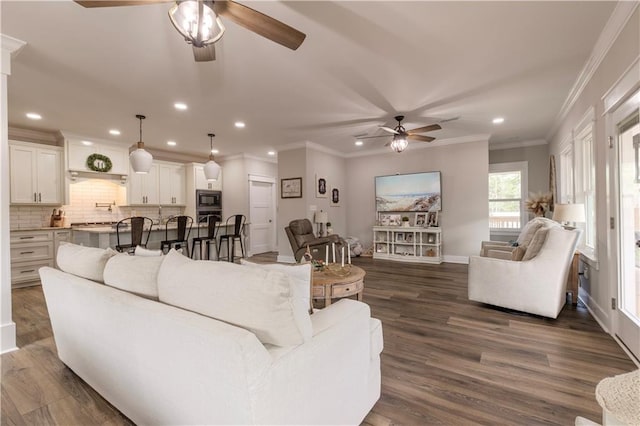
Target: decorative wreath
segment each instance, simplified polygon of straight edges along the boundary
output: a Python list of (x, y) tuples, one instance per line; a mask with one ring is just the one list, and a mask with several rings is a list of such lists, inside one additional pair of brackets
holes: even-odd
[(89, 169), (93, 171), (100, 172), (109, 172), (112, 168), (112, 163), (109, 157), (101, 154), (94, 153), (87, 158), (86, 164)]

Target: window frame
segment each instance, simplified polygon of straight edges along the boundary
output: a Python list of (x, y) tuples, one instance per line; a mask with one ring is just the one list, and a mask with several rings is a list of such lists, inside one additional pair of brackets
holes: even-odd
[(489, 226), (490, 234), (495, 235), (518, 235), (526, 222), (528, 217), (525, 202), (528, 192), (528, 161), (519, 161), (517, 162), (493, 163), (489, 165), (489, 173), (487, 179), (487, 184), (491, 174), (495, 173), (516, 172), (520, 172), (521, 180), (521, 188), (520, 199), (492, 199), (488, 197), (488, 202), (487, 207), (489, 208), (491, 202), (502, 201), (519, 201), (520, 209), (520, 228), (496, 228)]

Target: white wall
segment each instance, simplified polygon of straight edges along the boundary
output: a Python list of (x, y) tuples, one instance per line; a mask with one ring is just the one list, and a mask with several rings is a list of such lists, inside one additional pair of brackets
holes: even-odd
[[(294, 261), (292, 250), (284, 229), (293, 219), (308, 218), (313, 221), (313, 214), (307, 210), (307, 200), (314, 196), (313, 193), (309, 194), (306, 163), (307, 153), (305, 147), (278, 152), (278, 179), (277, 202), (278, 204), (276, 224), (277, 228), (278, 252), (279, 252), (278, 261), (289, 262)], [(302, 198), (293, 198), (281, 199), (280, 179), (295, 178), (300, 176), (303, 180), (303, 185)]]
[(445, 261), (464, 262), (468, 261), (467, 257), (478, 253), (480, 242), (489, 238), (488, 211), (488, 141), (485, 139), (467, 143), (437, 145), (437, 143), (421, 149), (411, 149), (399, 154), (392, 152), (381, 154), (351, 158), (346, 162), (346, 175), (348, 199), (347, 220), (347, 233), (360, 239), (365, 247), (372, 246), (372, 228), (376, 218), (375, 211), (374, 176), (409, 173), (429, 171), (440, 171), (442, 180), (442, 212), (440, 212), (440, 223), (443, 235), (443, 250)]
[[(308, 148), (306, 156), (307, 160), (307, 168), (306, 172), (307, 180), (305, 187), (309, 196), (307, 204), (316, 206), (317, 211), (323, 210), (328, 213), (328, 217), (334, 233), (346, 238), (347, 229), (346, 212), (348, 208), (348, 190), (345, 184), (345, 159), (341, 157), (317, 150), (313, 148)], [(316, 193), (317, 179), (322, 177), (326, 179), (327, 183), (327, 198), (317, 198)], [(334, 187), (340, 189), (340, 202), (338, 206), (332, 205), (331, 200), (331, 191)], [(310, 218), (313, 223), (313, 216)], [(314, 230), (316, 226), (314, 223)]]
[[(615, 266), (608, 254), (609, 212), (609, 193), (607, 172), (609, 151), (605, 129), (604, 107), (602, 98), (640, 54), (640, 11), (636, 9), (633, 16), (629, 19), (597, 69), (551, 139), (549, 152), (559, 158), (563, 141), (570, 138), (572, 130), (592, 106), (595, 110), (595, 131), (594, 138), (596, 170), (596, 247), (598, 262), (591, 262), (589, 286), (580, 289), (580, 296), (605, 328), (611, 330), (611, 317), (610, 300), (615, 294), (613, 284), (608, 281), (612, 270)], [(558, 178), (562, 172), (558, 170)]]
[[(542, 144), (540, 145), (528, 146), (505, 149), (490, 149), (489, 154), (489, 164), (510, 162), (527, 161), (528, 165), (528, 174), (527, 179), (529, 192), (545, 192), (549, 191), (549, 144)], [(558, 163), (558, 158), (555, 163)]]

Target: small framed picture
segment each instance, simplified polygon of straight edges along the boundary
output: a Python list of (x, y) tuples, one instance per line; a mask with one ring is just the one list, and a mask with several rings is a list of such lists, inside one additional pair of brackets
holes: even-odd
[(432, 233), (429, 233), (427, 236), (427, 243), (430, 244), (435, 244), (436, 240), (436, 235)]
[(385, 214), (380, 214), (379, 217), (379, 222), (381, 226), (386, 226), (390, 225), (390, 219), (389, 215)]
[(390, 220), (390, 225), (394, 225), (398, 226), (401, 225), (401, 215), (397, 214), (391, 214), (390, 216), (389, 214)]
[(332, 187), (330, 195), (331, 195), (331, 201), (330, 206), (335, 207), (341, 206), (340, 205), (340, 191), (338, 188)]
[(327, 198), (328, 194), (328, 189), (327, 182), (326, 178), (316, 175), (316, 198)]
[(432, 227), (438, 227), (438, 212), (436, 211), (434, 212), (429, 212), (428, 211), (426, 220), (427, 222), (427, 226)]
[(404, 242), (404, 233), (396, 233), (396, 242)]
[(414, 226), (420, 227), (421, 226), (425, 226), (427, 222), (426, 221), (426, 213), (416, 213), (415, 218)]
[(285, 178), (281, 179), (281, 198), (302, 198), (302, 180), (301, 176), (296, 178)]

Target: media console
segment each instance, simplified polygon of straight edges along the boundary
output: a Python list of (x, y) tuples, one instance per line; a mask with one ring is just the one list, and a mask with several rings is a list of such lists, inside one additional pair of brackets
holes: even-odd
[(373, 257), (379, 259), (384, 259), (411, 262), (440, 264), (443, 260), (442, 254), (441, 229), (436, 227), (429, 228), (421, 227), (387, 226), (373, 226)]

